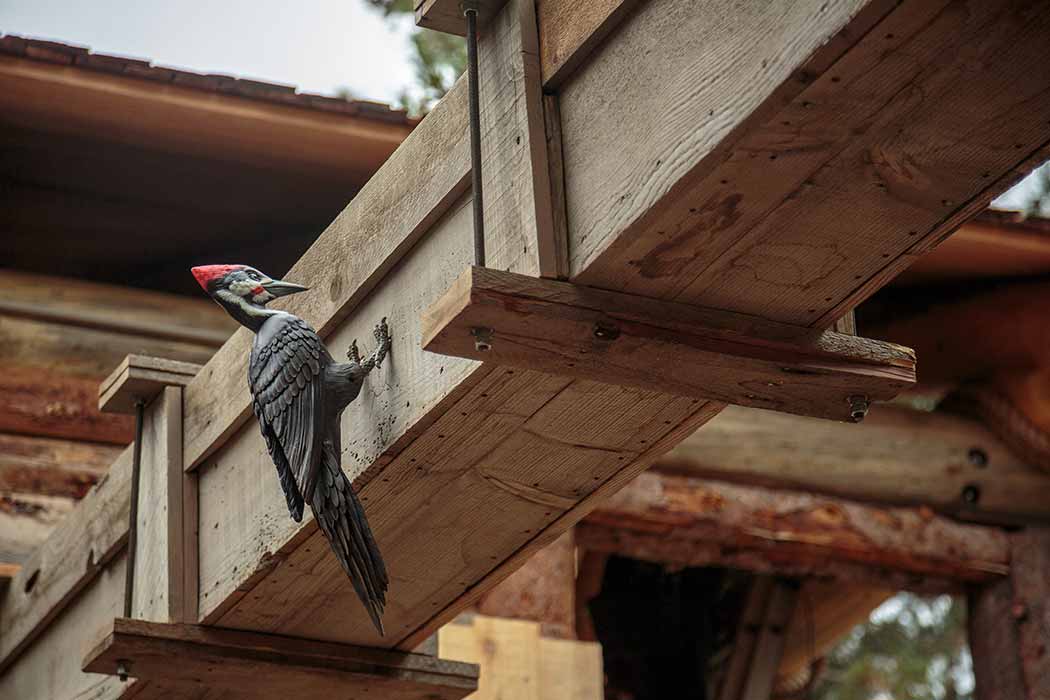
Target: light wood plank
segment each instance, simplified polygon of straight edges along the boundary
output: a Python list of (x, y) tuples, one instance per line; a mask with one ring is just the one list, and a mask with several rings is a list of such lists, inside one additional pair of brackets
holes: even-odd
[(201, 369), (200, 365), (155, 357), (136, 355), (128, 355), (121, 363), (99, 386), (99, 409), (106, 412), (125, 413), (135, 414), (135, 403), (141, 399), (147, 404), (162, 392), (166, 386), (187, 386)]
[[(1041, 161), (1050, 136), (1046, 119), (1029, 105), (1045, 100), (1050, 86), (1042, 66), (1050, 20), (1023, 2), (897, 3), (812, 2), (773, 4), (706, 3), (699, 13), (692, 2), (643, 4), (622, 26), (614, 47), (606, 44), (561, 93), (574, 277), (580, 283), (724, 308), (806, 326), (825, 327), (946, 236), (1018, 176), (1015, 170)], [(617, 101), (603, 99), (615, 90)]]
[(316, 697), (351, 694), (375, 695), (392, 700), (429, 699), (457, 700), (471, 693), (477, 686), (478, 671), (475, 665), (441, 660), (429, 656), (320, 643), (316, 641), (188, 625), (168, 624), (118, 618), (111, 623), (105, 637), (84, 658), (84, 671), (115, 675), (119, 660), (125, 660), (130, 674), (137, 679), (169, 685), (192, 692), (223, 690), (262, 699), (280, 699), (302, 694)]
[(990, 581), (1009, 573), (1010, 555), (1007, 535), (998, 528), (964, 524), (919, 509), (881, 508), (806, 493), (746, 487), (650, 472), (643, 475), (592, 513), (576, 530), (580, 547), (647, 560), (694, 566), (721, 566), (789, 576), (820, 575), (914, 590), (960, 590), (966, 583)]
[(46, 496), (37, 494), (0, 491), (0, 562), (18, 564), (31, 557), (33, 553), (47, 538), (52, 530), (73, 508), (75, 503), (71, 498), (59, 496)]
[[(753, 409), (730, 407), (659, 460), (657, 468), (666, 472), (727, 481), (741, 484), (801, 490), (869, 502), (926, 507), (960, 518), (1006, 524), (1050, 520), (1050, 512), (1044, 495), (1050, 487), (1050, 477), (1010, 452), (996, 437), (976, 421), (948, 414), (924, 412), (893, 405), (876, 405), (861, 425), (847, 425)], [(976, 489), (976, 504), (963, 497), (968, 488)]]
[[(464, 272), (448, 292), (425, 312), (423, 322), (423, 348), (430, 352), (485, 361), (501, 365), (677, 395), (847, 421), (859, 421), (867, 410), (866, 401), (887, 400), (914, 383), (914, 354), (903, 347), (831, 332), (807, 337), (798, 328), (737, 315), (474, 267)], [(866, 405), (857, 417), (857, 399)], [(488, 334), (480, 345), (477, 332)]]

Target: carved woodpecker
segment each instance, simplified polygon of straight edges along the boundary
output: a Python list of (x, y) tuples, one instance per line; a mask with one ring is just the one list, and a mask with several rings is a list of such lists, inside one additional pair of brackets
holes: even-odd
[(375, 329), (377, 348), (369, 358), (361, 360), (355, 340), (348, 352), (349, 363), (335, 363), (315, 331), (304, 320), (286, 312), (265, 307), (274, 298), (305, 291), (306, 287), (274, 279), (247, 265), (212, 265), (191, 268), (203, 289), (237, 321), (255, 333), (249, 364), (249, 385), (253, 398), (253, 408), (278, 475), (292, 519), (301, 522), (305, 502), (311, 505), (315, 518), (381, 635), (383, 631), (381, 619), (388, 583), (384, 562), (375, 542), (362, 507), (340, 465), (340, 416), (345, 407), (359, 395), (365, 377), (382, 363), (391, 345), (385, 317)]

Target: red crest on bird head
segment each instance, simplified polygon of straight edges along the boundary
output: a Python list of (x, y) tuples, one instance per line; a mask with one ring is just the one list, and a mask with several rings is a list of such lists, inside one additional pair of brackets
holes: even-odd
[(246, 265), (232, 265), (219, 264), (215, 265), (209, 265), (192, 267), (191, 272), (197, 280), (200, 285), (206, 292), (210, 291), (208, 288), (208, 284), (213, 281), (220, 279), (230, 272), (236, 270), (241, 270), (246, 269)]

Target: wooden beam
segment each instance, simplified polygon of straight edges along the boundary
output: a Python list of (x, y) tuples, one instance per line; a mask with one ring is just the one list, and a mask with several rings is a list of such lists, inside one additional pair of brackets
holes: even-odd
[(75, 510), (60, 522), (40, 548), (25, 562), (0, 601), (0, 618), (4, 622), (0, 635), (0, 674), (10, 667), (15, 660), (104, 569), (123, 547), (126, 540), (130, 492), (131, 452), (130, 447), (122, 452), (107, 474), (84, 498)]
[(278, 636), (194, 626), (116, 619), (104, 639), (89, 652), (84, 661), (85, 672), (116, 674), (118, 663), (125, 662), (132, 677), (190, 691), (246, 693), (255, 698), (277, 700), (303, 694), (314, 697), (357, 695), (374, 695), (393, 700), (428, 699), (457, 700), (476, 690), (478, 675), (476, 665), (440, 660), (429, 656), (354, 647)]
[(0, 316), (23, 318), (51, 323), (167, 340), (186, 342), (218, 348), (225, 342), (236, 328), (235, 323), (219, 307), (204, 300), (61, 277), (53, 277), (11, 270), (0, 269)]
[(26, 493), (0, 491), (0, 562), (18, 564), (29, 558), (33, 553), (48, 537), (55, 526), (74, 509), (75, 502), (69, 498)]
[(120, 453), (123, 448), (74, 441), (42, 438), (0, 433), (0, 492), (19, 492), (47, 496), (57, 496), (72, 499), (81, 499), (98, 480), (108, 472), (110, 466)]
[(831, 332), (820, 334), (740, 315), (593, 289), (473, 266), (464, 272), (448, 292), (425, 312), (423, 320), (423, 348), (430, 352), (491, 362), (500, 365), (676, 395), (758, 407), (846, 421), (863, 419), (869, 401), (889, 399), (914, 382), (914, 355), (906, 348)]
[(1050, 124), (1030, 104), (1045, 102), (1048, 88), (1041, 49), (1050, 34), (1050, 20), (1022, 1), (952, 3), (814, 2), (743, 6), (727, 2), (705, 3), (701, 12), (688, 0), (643, 4), (626, 19), (612, 41), (603, 46), (560, 92), (573, 280), (581, 284), (736, 311), (814, 328), (825, 328), (946, 237), (1024, 173), (1050, 156)]
[(580, 547), (647, 560), (693, 566), (721, 566), (794, 577), (821, 576), (915, 590), (961, 590), (966, 584), (992, 581), (1009, 573), (1010, 559), (1007, 534), (996, 528), (959, 523), (921, 509), (881, 508), (803, 493), (747, 487), (648, 472), (603, 504), (576, 529)]
[[(98, 391), (99, 410), (106, 412), (134, 414), (136, 402), (141, 401), (146, 405), (163, 392), (166, 386), (184, 386), (190, 383), (194, 376), (202, 369), (200, 365), (155, 357), (136, 355), (128, 355), (120, 364), (101, 384)], [(181, 424), (179, 432), (181, 442)]]
[[(1046, 653), (1050, 645), (1050, 528), (1041, 527), (1026, 529), (1012, 535), (1012, 556), (1011, 579), (1014, 599), (1011, 608), (1011, 616), (1017, 623), (1018, 643), (1017, 651), (1019, 655), (1029, 698), (1050, 697), (1050, 656)], [(1012, 650), (1006, 649), (1008, 655)]]
[[(417, 25), (428, 29), (462, 36), (466, 36), (466, 22), (460, 0), (415, 0), (415, 20)], [(479, 27), (486, 25), (495, 18), (507, 0), (477, 0), (478, 20)]]
[(732, 406), (658, 460), (657, 469), (664, 472), (774, 488), (787, 488), (876, 503), (926, 507), (961, 518), (1006, 524), (1030, 521), (1050, 522), (1050, 509), (1042, 495), (1050, 485), (1050, 477), (1013, 455), (997, 438), (975, 420), (943, 413), (918, 411), (901, 406), (876, 405), (861, 425), (849, 425)]

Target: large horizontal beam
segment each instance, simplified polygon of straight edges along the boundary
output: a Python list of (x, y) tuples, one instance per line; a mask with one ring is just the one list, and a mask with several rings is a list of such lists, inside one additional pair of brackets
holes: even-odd
[(229, 692), (266, 700), (279, 700), (291, 697), (379, 697), (391, 700), (459, 700), (477, 689), (477, 665), (443, 660), (430, 656), (356, 647), (247, 632), (117, 618), (104, 637), (84, 658), (84, 671), (115, 676), (122, 665), (131, 677), (172, 688), (184, 693)]
[(1007, 534), (996, 528), (960, 523), (913, 508), (882, 508), (803, 493), (741, 486), (649, 472), (608, 500), (577, 527), (577, 540), (580, 547), (647, 560), (692, 566), (722, 566), (782, 575), (827, 577), (923, 591), (962, 590), (966, 584), (990, 581), (1009, 573), (1010, 552)]
[(0, 491), (29, 493), (47, 496), (56, 496), (74, 499), (81, 499), (99, 479), (108, 472), (110, 466), (123, 449), (119, 447), (66, 440), (23, 436), (0, 432)]
[(665, 302), (473, 266), (461, 275), (451, 288), (423, 314), (423, 347), (427, 351), (553, 374), (670, 394), (852, 422), (862, 421), (870, 401), (890, 399), (915, 382), (915, 357), (908, 348), (829, 331), (821, 333), (733, 313)]
[(1044, 496), (1050, 486), (1050, 477), (1012, 453), (990, 431), (972, 419), (936, 412), (930, 413), (892, 405), (876, 405), (861, 425), (849, 425), (732, 406), (661, 458), (656, 468), (666, 472), (774, 488), (787, 488), (837, 496), (860, 501), (928, 507), (957, 517), (1003, 523), (1033, 521), (1050, 522), (1050, 506)]

